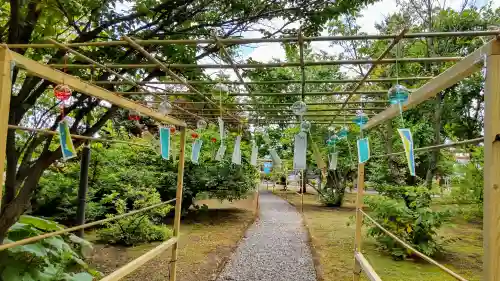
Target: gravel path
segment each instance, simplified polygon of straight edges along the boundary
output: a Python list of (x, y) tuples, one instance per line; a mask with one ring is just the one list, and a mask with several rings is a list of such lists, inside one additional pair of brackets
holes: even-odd
[(302, 223), (302, 218), (295, 208), (279, 197), (265, 191), (261, 191), (259, 200), (260, 208), (259, 219), (249, 228), (234, 254), (216, 281), (316, 281), (316, 276), (311, 253), (307, 240), (307, 235)]

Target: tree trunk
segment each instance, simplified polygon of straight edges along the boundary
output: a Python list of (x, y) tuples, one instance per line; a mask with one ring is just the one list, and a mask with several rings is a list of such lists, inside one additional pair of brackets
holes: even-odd
[(307, 191), (306, 186), (307, 188), (307, 169), (300, 172), (302, 173), (301, 178), (301, 184), (300, 184), (301, 186), (300, 193), (306, 193)]

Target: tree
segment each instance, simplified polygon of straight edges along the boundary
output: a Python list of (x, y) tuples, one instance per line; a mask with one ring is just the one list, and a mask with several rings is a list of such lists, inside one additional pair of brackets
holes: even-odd
[[(288, 31), (286, 27), (289, 23), (302, 19), (305, 23), (303, 28), (311, 34), (317, 33), (318, 28), (327, 20), (345, 12), (357, 9), (363, 4), (373, 0), (348, 1), (344, 0), (327, 3), (323, 1), (301, 1), (291, 3), (287, 1), (240, 1), (228, 3), (217, 1), (188, 1), (168, 0), (156, 2), (142, 0), (127, 4), (120, 1), (93, 1), (51, 0), (47, 2), (33, 0), (24, 6), (20, 0), (10, 0), (7, 9), (10, 18), (2, 17), (0, 29), (0, 42), (9, 44), (38, 42), (48, 37), (61, 41), (78, 42), (115, 40), (124, 34), (141, 39), (173, 39), (207, 37), (215, 27), (225, 31), (221, 37), (233, 36), (247, 30), (256, 22), (278, 18), (285, 18), (285, 24), (271, 36)], [(53, 146), (54, 136), (29, 135), (24, 138), (22, 146), (17, 144), (15, 131), (9, 130), (7, 137), (7, 158), (5, 190), (0, 212), (0, 242), (4, 238), (7, 230), (29, 206), (29, 201), (43, 172), (61, 157), (60, 149)], [(21, 72), (16, 67), (13, 74), (14, 90), (10, 105), (9, 124), (45, 126), (55, 129), (59, 119), (50, 90), (51, 82)], [(74, 118), (70, 132), (89, 136), (94, 134), (111, 119), (121, 112), (116, 106), (105, 107), (99, 100), (74, 92), (72, 103), (64, 108), (65, 114)], [(145, 49), (170, 62), (192, 63), (218, 51), (216, 46), (195, 47), (186, 45), (168, 45), (164, 46), (149, 46)], [(78, 50), (99, 62), (140, 63), (143, 57), (129, 48), (100, 48), (86, 47)], [(14, 48), (13, 50), (36, 60), (44, 59), (47, 63), (86, 63), (67, 54), (64, 50), (40, 49), (31, 50)], [(116, 80), (117, 78), (101, 70), (88, 70), (66, 69), (67, 73), (78, 76), (86, 80)], [(156, 70), (146, 72), (136, 69), (122, 69), (119, 73), (147, 81), (163, 76), (163, 72)], [(173, 70), (188, 79), (205, 78), (203, 71), (196, 69), (187, 71)], [(106, 89), (130, 91), (134, 88), (109, 85)], [(88, 125), (84, 123), (84, 117), (90, 115), (92, 120)], [(81, 145), (81, 141), (75, 141), (76, 146)]]

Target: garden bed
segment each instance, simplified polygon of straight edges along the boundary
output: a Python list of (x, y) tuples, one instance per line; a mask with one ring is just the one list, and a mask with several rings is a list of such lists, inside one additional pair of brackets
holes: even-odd
[[(200, 205), (206, 204), (208, 209), (188, 213), (181, 221), (181, 234), (180, 238), (177, 277), (181, 281), (201, 281), (214, 280), (222, 266), (227, 260), (248, 227), (255, 220), (255, 202), (252, 195), (248, 199), (231, 202), (221, 202), (217, 200), (201, 200), (196, 203)], [(110, 273), (157, 246), (159, 242), (132, 247), (125, 247), (96, 244), (94, 252), (89, 262), (93, 267), (105, 274)], [(168, 280), (171, 251), (168, 250), (140, 268), (124, 280), (146, 280), (151, 281)]]
[[(312, 246), (316, 256), (315, 260), (318, 274), (318, 280), (330, 280), (343, 281), (352, 280), (352, 275), (354, 262), (353, 253), (355, 228), (354, 221), (355, 210), (354, 206), (355, 194), (346, 194), (344, 208), (330, 208), (322, 206), (317, 200), (317, 195), (311, 194), (304, 194), (304, 221), (310, 233)], [(451, 241), (445, 246), (446, 254), (436, 260), (470, 280), (480, 280), (482, 269), (482, 244), (481, 225), (474, 223), (468, 223), (462, 219), (456, 218), (453, 223), (447, 224), (440, 230), (440, 235)], [(420, 260), (395, 261), (390, 256), (378, 251), (374, 240), (364, 235), (363, 252), (383, 281), (401, 280), (410, 281), (431, 280), (429, 281), (455, 280), (432, 265)], [(286, 199), (300, 210), (301, 197), (292, 191), (286, 192), (276, 190), (276, 194)]]

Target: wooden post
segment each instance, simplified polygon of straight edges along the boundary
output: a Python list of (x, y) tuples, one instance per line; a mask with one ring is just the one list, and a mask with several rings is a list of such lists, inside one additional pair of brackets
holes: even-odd
[(300, 186), (301, 192), (301, 213), (303, 213), (303, 203), (304, 199), (303, 201), (304, 195), (304, 183), (305, 177), (304, 170), (302, 170), (301, 175), (302, 176), (301, 181), (301, 188)]
[(488, 56), (486, 64), (487, 68), (484, 99), (485, 110), (484, 117), (484, 194), (483, 235), (484, 263), (483, 268), (484, 272), (483, 280), (496, 281), (500, 281), (500, 178), (500, 79), (500, 42), (496, 41), (492, 49), (492, 53)]
[(177, 184), (176, 199), (175, 211), (174, 224), (174, 232), (173, 234), (177, 241), (172, 247), (171, 263), (170, 274), (170, 281), (176, 281), (176, 273), (177, 259), (178, 253), (177, 253), (179, 241), (180, 231), (180, 221), (182, 210), (183, 177), (184, 173), (185, 154), (186, 132), (186, 128), (182, 127), (180, 131), (180, 146), (178, 168)]
[(7, 138), (10, 104), (12, 82), (11, 73), (11, 60), (9, 54), (9, 50), (5, 48), (0, 47), (0, 207), (2, 201), (4, 177), (6, 150), (6, 142)]
[[(355, 247), (354, 254), (356, 255), (357, 252), (361, 253), (362, 235), (362, 227), (363, 215), (361, 212), (363, 206), (364, 184), (364, 163), (360, 163), (358, 166), (357, 192), (356, 205), (356, 217), (355, 240)], [(355, 260), (353, 275), (353, 280), (356, 281), (360, 280), (361, 268), (360, 262), (356, 259)]]

